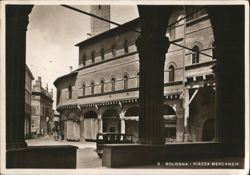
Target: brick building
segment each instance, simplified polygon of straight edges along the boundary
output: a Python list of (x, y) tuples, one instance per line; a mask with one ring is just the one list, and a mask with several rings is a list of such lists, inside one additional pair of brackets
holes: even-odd
[[(138, 141), (139, 99), (139, 58), (135, 42), (140, 33), (133, 31), (134, 29), (140, 31), (140, 26), (139, 19), (135, 19), (115, 28), (109, 30), (109, 25), (103, 25), (101, 21), (91, 21), (92, 37), (77, 44), (79, 48), (79, 67), (75, 70), (67, 74), (56, 79), (54, 83), (57, 89), (57, 110), (60, 114), (61, 122), (61, 128), (64, 132), (65, 138), (69, 140), (79, 140), (83, 138), (86, 140), (95, 140), (96, 133), (101, 132), (117, 132), (126, 133), (134, 135), (134, 140)], [(200, 6), (186, 6), (184, 10), (181, 6), (175, 8), (170, 19), (169, 24), (176, 23), (168, 28), (167, 35), (171, 41), (192, 49), (191, 51), (175, 45), (171, 45), (166, 56), (164, 76), (164, 104), (163, 108), (164, 126), (166, 142), (179, 141), (209, 141), (216, 140), (215, 93), (215, 78), (212, 69), (216, 62), (213, 44), (214, 40), (212, 28), (209, 18), (205, 10), (201, 10), (195, 13)], [(109, 19), (109, 14), (110, 7), (102, 6), (93, 6), (91, 9), (93, 13)], [(186, 15), (193, 13), (186, 20), (179, 20)], [(94, 31), (98, 26), (102, 26), (102, 30)]]
[(31, 102), (32, 86), (32, 80), (34, 80), (33, 74), (32, 73), (26, 64), (25, 79), (25, 112), (24, 129), (24, 134), (27, 139), (28, 137), (28, 136), (31, 132)]
[(36, 80), (34, 86), (33, 84), (32, 93), (32, 97), (31, 101), (32, 109), (31, 132), (35, 134), (39, 134), (43, 135), (44, 134), (48, 134), (50, 131), (50, 121), (52, 121), (52, 118), (54, 114), (54, 112), (52, 108), (53, 104), (53, 93), (52, 89), (49, 93), (48, 89), (48, 85), (47, 85), (45, 90), (42, 86), (42, 82), (41, 77), (38, 77), (38, 80)]

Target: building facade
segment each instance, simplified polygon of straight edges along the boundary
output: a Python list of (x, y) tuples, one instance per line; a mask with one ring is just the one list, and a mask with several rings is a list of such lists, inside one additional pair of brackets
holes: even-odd
[(52, 89), (49, 93), (48, 89), (48, 85), (47, 85), (45, 90), (42, 86), (42, 82), (41, 77), (38, 77), (38, 80), (36, 80), (34, 86), (33, 84), (32, 93), (32, 97), (31, 101), (32, 109), (31, 128), (31, 132), (34, 134), (40, 135), (49, 134), (51, 129), (50, 126), (50, 121), (52, 121), (52, 118), (54, 114), (54, 112), (52, 108), (53, 104), (53, 93)]
[(31, 132), (31, 102), (32, 86), (32, 80), (34, 80), (33, 74), (32, 73), (26, 64), (25, 79), (25, 112), (24, 129), (24, 134), (26, 138), (28, 138)]
[[(67, 140), (79, 140), (83, 138), (86, 140), (95, 140), (97, 132), (118, 132), (134, 135), (134, 141), (138, 141), (139, 101), (139, 58), (135, 43), (140, 33), (135, 31), (140, 31), (140, 23), (138, 18), (113, 29), (105, 31), (94, 36), (77, 44), (79, 48), (79, 68), (63, 76), (56, 79), (54, 83), (57, 89), (57, 110), (60, 114), (62, 129)], [(164, 104), (163, 109), (164, 127), (166, 142), (171, 142), (176, 141), (180, 142), (187, 141), (193, 142), (200, 141), (211, 141), (216, 140), (215, 93), (215, 77), (213, 73), (213, 68), (216, 63), (216, 54), (213, 46), (214, 40), (212, 27), (208, 16), (205, 10), (198, 6), (185, 6), (185, 8), (181, 7), (176, 7), (170, 19), (167, 34), (172, 43), (166, 55), (164, 78)], [(96, 5), (93, 13), (102, 15), (102, 13), (94, 12), (103, 9)], [(181, 45), (191, 49), (185, 49), (177, 45)], [(187, 18), (182, 18), (188, 14)]]

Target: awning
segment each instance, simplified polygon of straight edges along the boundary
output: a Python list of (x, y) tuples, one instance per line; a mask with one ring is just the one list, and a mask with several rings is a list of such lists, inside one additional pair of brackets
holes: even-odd
[(165, 115), (162, 117), (166, 120), (176, 120), (177, 116), (175, 115)]
[(53, 121), (55, 122), (59, 122), (60, 120), (60, 118), (56, 116), (54, 116)]
[(139, 116), (125, 116), (124, 120), (125, 119), (126, 120), (130, 120), (139, 121)]

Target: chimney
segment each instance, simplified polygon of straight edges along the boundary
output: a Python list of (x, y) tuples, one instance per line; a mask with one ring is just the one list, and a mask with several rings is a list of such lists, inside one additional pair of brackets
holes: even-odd
[(46, 90), (48, 93), (48, 83), (46, 83)]
[(42, 77), (38, 76), (38, 80), (36, 80), (36, 85), (41, 86), (42, 86), (41, 78)]
[(73, 67), (72, 66), (68, 67), (70, 68), (70, 72), (74, 71), (73, 70)]

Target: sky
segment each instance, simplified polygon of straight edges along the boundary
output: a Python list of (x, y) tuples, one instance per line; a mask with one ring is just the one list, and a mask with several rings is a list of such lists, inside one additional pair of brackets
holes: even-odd
[[(73, 46), (89, 37), (85, 34), (90, 33), (90, 17), (88, 16), (61, 6), (49, 5), (41, 5), (37, 6), (34, 6), (29, 16), (29, 23), (27, 32), (26, 55), (26, 63), (32, 72), (35, 79), (33, 85), (38, 76), (42, 76), (42, 85), (45, 89), (47, 83), (50, 91), (50, 89), (53, 89), (53, 97), (54, 101), (53, 108), (56, 109), (56, 89), (53, 83), (57, 78), (70, 72), (69, 66), (73, 66), (73, 70), (78, 69), (78, 47)], [(137, 6), (126, 6), (111, 6), (111, 20), (121, 24), (138, 17)], [(73, 6), (79, 9), (89, 12), (90, 6)]]

